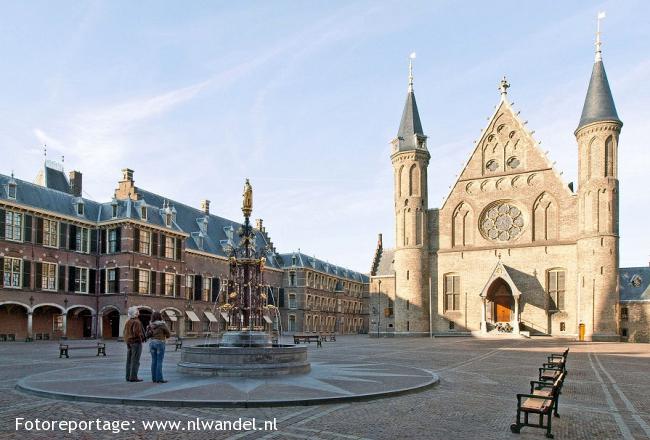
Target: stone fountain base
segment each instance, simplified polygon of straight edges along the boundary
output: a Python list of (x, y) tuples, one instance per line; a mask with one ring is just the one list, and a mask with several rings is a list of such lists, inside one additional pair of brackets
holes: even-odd
[(201, 344), (182, 348), (181, 359), (177, 366), (178, 371), (185, 374), (200, 376), (260, 377), (265, 377), (307, 373), (311, 370), (307, 357), (307, 347), (290, 345), (272, 345), (268, 334), (261, 332), (228, 332), (224, 336), (221, 344)]

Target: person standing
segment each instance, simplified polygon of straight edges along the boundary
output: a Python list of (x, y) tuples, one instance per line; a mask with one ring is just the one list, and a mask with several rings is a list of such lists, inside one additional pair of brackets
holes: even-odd
[(140, 382), (143, 380), (137, 377), (140, 363), (140, 358), (142, 351), (142, 344), (145, 340), (145, 336), (143, 326), (138, 317), (139, 315), (139, 311), (137, 307), (133, 306), (128, 309), (127, 313), (129, 318), (126, 323), (124, 329), (124, 340), (127, 345), (126, 376), (126, 381), (131, 382)]
[(152, 381), (155, 383), (166, 383), (167, 381), (163, 379), (162, 370), (166, 343), (166, 339), (170, 337), (171, 333), (163, 319), (161, 313), (157, 311), (152, 314), (151, 322), (147, 328), (146, 335), (150, 340), (149, 345), (151, 356), (151, 369)]

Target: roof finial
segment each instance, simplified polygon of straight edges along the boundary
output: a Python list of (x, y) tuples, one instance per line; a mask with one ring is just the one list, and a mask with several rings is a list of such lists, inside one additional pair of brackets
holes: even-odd
[(416, 54), (417, 53), (413, 52), (409, 55), (409, 79), (408, 92), (413, 92), (413, 68), (412, 63), (415, 58), (416, 58)]
[(47, 145), (45, 144), (43, 146), (43, 150), (44, 156), (46, 159), (47, 155)]
[(500, 82), (499, 90), (501, 94), (502, 97), (505, 97), (507, 94), (507, 90), (510, 86), (510, 85), (507, 80), (505, 74)]
[(595, 45), (596, 47), (595, 62), (602, 61), (602, 52), (601, 47), (602, 43), (600, 37), (601, 31), (600, 33), (600, 28), (601, 20), (605, 18), (607, 14), (603, 11), (602, 11), (598, 13), (597, 18), (597, 26), (596, 41)]

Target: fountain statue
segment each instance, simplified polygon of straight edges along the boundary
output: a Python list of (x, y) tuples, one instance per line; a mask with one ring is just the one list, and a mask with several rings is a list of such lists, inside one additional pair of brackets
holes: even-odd
[(272, 313), (276, 311), (274, 305), (268, 303), (267, 287), (264, 283), (264, 272), (266, 264), (266, 248), (257, 249), (254, 231), (249, 221), (253, 210), (253, 188), (246, 178), (243, 195), (242, 211), (244, 215), (244, 222), (238, 232), (240, 240), (237, 247), (229, 246), (226, 250), (229, 262), (229, 278), (225, 286), (225, 302), (219, 306), (220, 315), (226, 320), (226, 329), (219, 344), (200, 344), (182, 348), (181, 360), (177, 366), (180, 372), (196, 375), (239, 376), (269, 376), (310, 372), (310, 365), (307, 359), (307, 348), (294, 345), (273, 343), (270, 326)]

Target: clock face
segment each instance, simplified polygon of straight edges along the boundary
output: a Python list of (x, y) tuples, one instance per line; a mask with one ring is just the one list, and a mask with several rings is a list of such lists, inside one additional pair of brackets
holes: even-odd
[(512, 202), (504, 201), (497, 201), (487, 206), (481, 215), (479, 225), (480, 231), (485, 238), (492, 241), (508, 241), (516, 239), (521, 233), (525, 224), (523, 214), (519, 208)]

